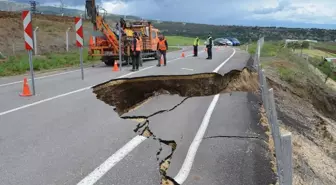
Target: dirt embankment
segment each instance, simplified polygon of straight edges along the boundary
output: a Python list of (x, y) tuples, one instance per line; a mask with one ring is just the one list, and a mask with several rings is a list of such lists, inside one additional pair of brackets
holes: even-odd
[[(41, 54), (49, 52), (61, 52), (65, 51), (66, 46), (65, 41), (65, 35), (66, 30), (70, 27), (71, 29), (69, 33), (69, 49), (75, 49), (74, 17), (59, 16), (53, 15), (45, 15), (38, 14), (32, 15), (32, 19), (33, 29), (39, 27), (37, 34), (37, 41), (38, 53)], [(0, 52), (7, 56), (25, 52), (24, 43), (23, 24), (22, 20), (21, 13), (0, 11)], [(87, 21), (84, 21), (83, 25), (84, 29), (84, 39), (87, 40), (89, 35), (92, 28), (91, 24)]]
[[(336, 93), (323, 84), (322, 80), (312, 72), (306, 69), (310, 69), (302, 63), (279, 58), (271, 62), (271, 65), (265, 65), (265, 69), (268, 83), (274, 89), (279, 119), (282, 122), (281, 127), (282, 131), (291, 131), (293, 135), (293, 146), (294, 180), (293, 184), (298, 185), (314, 184), (332, 185), (336, 184), (336, 97)], [(294, 57), (293, 60), (301, 60)]]

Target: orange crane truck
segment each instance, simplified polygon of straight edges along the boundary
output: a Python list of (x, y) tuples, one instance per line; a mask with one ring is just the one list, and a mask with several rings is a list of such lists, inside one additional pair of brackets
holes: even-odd
[[(105, 18), (106, 13), (101, 16), (99, 12), (99, 7), (95, 5), (95, 0), (86, 0), (86, 14), (90, 19), (93, 25), (93, 31), (90, 37), (88, 55), (91, 57), (97, 56), (101, 56), (102, 62), (109, 66), (113, 65), (115, 60), (119, 60), (119, 29), (113, 29), (106, 23)], [(158, 37), (160, 33), (158, 29), (154, 28), (150, 21), (140, 21), (126, 22), (124, 19), (120, 18), (120, 22), (115, 26), (120, 27), (121, 25), (121, 59), (122, 63), (131, 63), (131, 49), (133, 38), (133, 32), (137, 32), (140, 37), (142, 41), (141, 49), (141, 58), (152, 58), (158, 59), (157, 50)]]

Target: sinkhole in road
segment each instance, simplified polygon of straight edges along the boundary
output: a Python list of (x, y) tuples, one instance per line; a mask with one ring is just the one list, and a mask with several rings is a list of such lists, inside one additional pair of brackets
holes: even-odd
[[(159, 162), (159, 166), (161, 178), (161, 184), (170, 185), (177, 185), (179, 184), (166, 174), (177, 146), (176, 142), (173, 140), (164, 140), (151, 131), (150, 126), (149, 118), (153, 116), (174, 110), (189, 98), (203, 96), (209, 96), (224, 93), (229, 93), (237, 91), (246, 92), (258, 92), (259, 88), (257, 73), (250, 67), (246, 67), (241, 70), (233, 70), (223, 75), (216, 73), (204, 73), (185, 75), (170, 75), (148, 76), (130, 78), (114, 79), (97, 85), (93, 87), (93, 92), (98, 99), (115, 108), (114, 109), (121, 118), (135, 121), (139, 123), (133, 131), (148, 138), (151, 138), (159, 142), (160, 147), (157, 153), (157, 160), (159, 160), (159, 156), (162, 150), (162, 144), (170, 147), (171, 151), (169, 155)], [(160, 95), (161, 94), (177, 94), (182, 97), (186, 97), (182, 101), (170, 109), (164, 110), (159, 110), (151, 115), (141, 116), (121, 116), (124, 114), (141, 105), (151, 97)]]

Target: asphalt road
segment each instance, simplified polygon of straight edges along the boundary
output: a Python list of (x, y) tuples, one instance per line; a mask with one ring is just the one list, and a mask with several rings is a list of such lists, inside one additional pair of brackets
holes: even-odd
[[(119, 72), (112, 72), (112, 68), (103, 66), (85, 69), (85, 81), (80, 80), (80, 71), (71, 72), (55, 76), (45, 77), (36, 80), (36, 86), (37, 96), (26, 98), (17, 96), (22, 89), (22, 83), (15, 83), (20, 77), (0, 79), (0, 184), (8, 185), (29, 184), (57, 185), (62, 184), (94, 184), (141, 184), (156, 185), (160, 183), (159, 168), (159, 162), (169, 154), (169, 147), (160, 145), (158, 141), (140, 136), (133, 131), (138, 123), (134, 121), (122, 119), (114, 112), (113, 108), (96, 99), (90, 87), (94, 85), (118, 77), (129, 77), (164, 74), (189, 74), (214, 71), (217, 67), (219, 73), (224, 73), (232, 69), (238, 69), (245, 65), (248, 57), (245, 52), (229, 48), (213, 49), (213, 60), (205, 60), (206, 56), (205, 52), (200, 53), (198, 57), (192, 57), (180, 58), (181, 51), (169, 53), (168, 58), (169, 62), (166, 67), (155, 67), (157, 61), (147, 61), (139, 72), (131, 73), (128, 66)], [(147, 116), (160, 110), (168, 110), (180, 103), (174, 110), (158, 114), (149, 119), (149, 128), (158, 138), (166, 140), (174, 140), (177, 144), (177, 148), (172, 158), (171, 165), (168, 171), (168, 175), (180, 183), (187, 184), (259, 184), (270, 184), (274, 179), (264, 141), (266, 137), (258, 123), (258, 100), (253, 95), (245, 93), (232, 93), (213, 96), (189, 98), (182, 103), (183, 97), (163, 95), (155, 97), (142, 106), (125, 115), (131, 116), (136, 115)], [(184, 54), (191, 55), (192, 51), (188, 50)], [(160, 155), (155, 154), (162, 148)], [(224, 62), (224, 66), (218, 68)]]

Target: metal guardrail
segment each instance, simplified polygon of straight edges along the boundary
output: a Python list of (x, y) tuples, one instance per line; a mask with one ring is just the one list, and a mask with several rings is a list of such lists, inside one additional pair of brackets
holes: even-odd
[(271, 128), (271, 133), (274, 143), (275, 152), (276, 158), (276, 164), (277, 174), (279, 185), (292, 185), (293, 174), (292, 167), (292, 142), (291, 133), (281, 134), (280, 132), (278, 119), (277, 114), (273, 88), (269, 89), (266, 78), (264, 69), (261, 68), (260, 61), (260, 57), (261, 49), (264, 43), (264, 37), (258, 39), (256, 52), (254, 58), (254, 67), (257, 69), (259, 78), (260, 89), (262, 100), (263, 106), (266, 112), (268, 122)]

